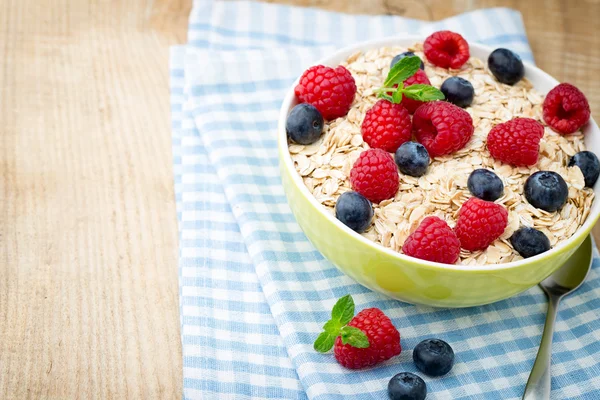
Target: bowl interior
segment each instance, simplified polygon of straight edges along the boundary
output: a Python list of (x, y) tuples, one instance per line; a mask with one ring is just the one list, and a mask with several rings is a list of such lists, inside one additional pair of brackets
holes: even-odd
[[(317, 211), (326, 216), (332, 224), (352, 235), (355, 239), (369, 244), (374, 250), (386, 253), (390, 256), (406, 261), (409, 257), (374, 242), (351, 230), (329, 213), (325, 209), (313, 196), (305, 186), (300, 176), (295, 170), (291, 156), (288, 150), (285, 122), (289, 112), (297, 103), (293, 90), (297, 83), (297, 80), (290, 88), (283, 102), (279, 117), (278, 132), (279, 149), (282, 159), (283, 166), (290, 171), (294, 184), (298, 186), (301, 192), (311, 203)], [(506, 269), (528, 263), (533, 263), (539, 260), (552, 258), (556, 254), (576, 245), (581, 242), (590, 231), (600, 216), (600, 202), (595, 199), (586, 222), (569, 238), (548, 251), (537, 256), (514, 262), (502, 264), (473, 266), (451, 265), (437, 263), (409, 258), (413, 262), (418, 262), (424, 266), (435, 269), (439, 268), (475, 271), (480, 270)], [(363, 42), (340, 50), (314, 63), (331, 66), (337, 66), (351, 55), (357, 51), (366, 51), (373, 48), (398, 46), (403, 47), (408, 47), (425, 40), (423, 36), (400, 36)], [(545, 94), (559, 83), (556, 79), (530, 63), (524, 62), (526, 71), (525, 75), (540, 93)], [(586, 148), (596, 154), (600, 154), (600, 130), (594, 120), (590, 119), (589, 123), (583, 128)], [(475, 43), (469, 43), (472, 56), (485, 60), (494, 49)], [(594, 188), (596, 199), (600, 192), (600, 182)]]

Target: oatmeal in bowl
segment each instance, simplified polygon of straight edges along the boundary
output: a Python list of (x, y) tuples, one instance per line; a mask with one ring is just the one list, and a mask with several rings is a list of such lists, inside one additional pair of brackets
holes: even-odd
[[(507, 282), (511, 289), (500, 294), (502, 284), (487, 292), (487, 303), (533, 286), (559, 266), (586, 237), (600, 213), (595, 201), (594, 187), (600, 168), (595, 152), (600, 151), (597, 126), (590, 118), (589, 106), (582, 92), (570, 84), (560, 84), (507, 49), (492, 50), (466, 41), (459, 35), (444, 30), (425, 38), (387, 39), (354, 46), (305, 71), (285, 100), (280, 119), (280, 153), (284, 187), (296, 219), (314, 245), (335, 265), (365, 285), (410, 302), (456, 306), (482, 304), (481, 300), (453, 293), (444, 301), (429, 299), (441, 293), (406, 295), (425, 283), (411, 278), (416, 265), (454, 276), (450, 271), (477, 271), (520, 270), (524, 282)], [(367, 265), (351, 266), (362, 258)], [(441, 284), (452, 292), (449, 281)], [(544, 268), (527, 268), (545, 263)], [(454, 42), (448, 48), (443, 41)]]
[[(482, 169), (493, 172), (502, 184), (503, 190), (494, 202), (507, 209), (507, 223), (499, 237), (484, 249), (460, 251), (459, 264), (489, 264), (504, 263), (523, 259), (509, 239), (521, 227), (535, 228), (546, 236), (551, 247), (569, 238), (583, 223), (589, 214), (594, 197), (593, 189), (585, 187), (584, 176), (580, 168), (567, 166), (574, 155), (586, 150), (581, 130), (565, 135), (555, 132), (543, 120), (543, 97), (525, 77), (512, 85), (499, 83), (483, 59), (471, 57), (458, 69), (449, 69), (433, 65), (424, 54), (422, 42), (408, 48), (396, 47), (381, 47), (364, 52), (357, 51), (341, 63), (352, 75), (356, 84), (356, 96), (347, 115), (325, 122), (322, 138), (309, 145), (301, 145), (290, 140), (289, 149), (296, 168), (310, 192), (330, 213), (335, 214), (335, 207), (340, 195), (353, 189), (349, 174), (361, 153), (372, 147), (363, 139), (365, 115), (379, 102), (394, 104), (378, 97), (376, 90), (382, 87), (389, 72), (391, 63), (397, 55), (409, 52), (422, 59), (424, 68), (416, 72), (425, 75), (431, 86), (440, 88), (453, 77), (461, 78), (472, 86), (472, 99), (464, 109), (472, 119), (473, 133), (466, 144), (451, 154), (433, 157), (429, 163), (427, 172), (420, 176), (413, 176), (399, 172), (398, 187), (393, 197), (373, 203), (374, 216), (370, 225), (361, 235), (396, 251), (401, 251), (409, 235), (414, 232), (425, 217), (434, 215), (447, 222), (451, 228), (455, 227), (461, 207), (473, 195), (468, 188), (469, 177), (475, 170)], [(493, 157), (486, 145), (488, 134), (497, 125), (511, 121), (516, 118), (526, 118), (536, 120), (544, 134), (534, 152), (540, 153), (531, 165), (519, 165), (517, 160), (507, 164)], [(569, 187), (566, 203), (557, 211), (549, 212), (531, 205), (524, 194), (525, 181), (536, 171), (552, 171), (561, 176)], [(399, 145), (384, 148), (395, 153)], [(387, 121), (377, 128), (383, 130)]]

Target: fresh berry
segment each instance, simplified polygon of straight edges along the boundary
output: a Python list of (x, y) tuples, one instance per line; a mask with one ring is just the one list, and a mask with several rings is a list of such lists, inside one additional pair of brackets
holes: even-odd
[(460, 208), (456, 225), (454, 229), (459, 240), (462, 248), (471, 251), (484, 250), (502, 234), (507, 226), (508, 218), (508, 213), (504, 206), (487, 201), (474, 197), (466, 201)]
[(589, 151), (582, 151), (575, 154), (570, 160), (568, 166), (570, 167), (575, 166), (579, 167), (584, 177), (586, 187), (592, 188), (597, 180), (600, 174), (600, 163), (596, 155)]
[(413, 142), (406, 142), (399, 147), (395, 154), (395, 161), (401, 173), (415, 177), (419, 177), (423, 175), (427, 172), (430, 160), (429, 154), (424, 146), (419, 143)]
[(348, 326), (354, 327), (365, 333), (368, 338), (369, 347), (365, 348), (357, 348), (348, 343), (343, 345), (342, 337), (337, 337), (335, 342), (334, 353), (337, 360), (342, 366), (352, 369), (358, 369), (372, 366), (398, 355), (401, 353), (400, 334), (391, 321), (382, 311), (376, 308), (369, 308), (361, 311), (351, 320)]
[[(404, 87), (405, 87), (417, 84), (424, 84), (429, 85), (431, 84), (426, 74), (423, 70), (418, 70), (415, 74), (404, 81)], [(400, 104), (404, 106), (409, 112), (413, 115), (417, 108), (423, 104), (424, 102), (403, 96)]]
[(407, 255), (424, 260), (448, 264), (454, 264), (458, 259), (460, 252), (460, 243), (454, 231), (448, 225), (445, 221), (435, 216), (430, 216), (423, 219), (418, 227), (406, 240), (402, 247), (402, 251)]
[(356, 93), (356, 86), (355, 81), (350, 72), (341, 65), (335, 68), (320, 65), (311, 67), (302, 74), (298, 84), (295, 88), (295, 94), (300, 102), (309, 103), (315, 106), (320, 112), (325, 119), (330, 120), (338, 118), (346, 115), (350, 108)]
[(361, 128), (363, 139), (370, 147), (382, 149), (388, 152), (395, 152), (401, 144), (411, 139), (412, 133), (411, 131), (412, 125), (410, 116), (408, 112), (402, 105), (392, 103), (383, 99), (373, 105), (366, 113)]
[(499, 82), (504, 83), (509, 85), (513, 85), (518, 82), (524, 77), (525, 71), (523, 63), (520, 56), (510, 50), (503, 48), (498, 48), (491, 53), (488, 58), (488, 66), (490, 70)]
[(550, 212), (558, 211), (566, 202), (568, 197), (568, 186), (562, 177), (557, 173), (550, 171), (538, 171), (531, 175), (526, 181), (524, 187), (524, 193), (528, 202), (535, 207)]
[(426, 398), (427, 392), (426, 384), (422, 378), (414, 374), (407, 372), (402, 372), (392, 377), (388, 384), (388, 394), (390, 400), (423, 400)]
[(340, 195), (336, 203), (335, 210), (335, 217), (351, 229), (359, 233), (364, 232), (370, 225), (373, 215), (373, 209), (370, 201), (357, 192), (349, 191)]
[(286, 121), (286, 131), (289, 138), (295, 142), (300, 144), (307, 145), (313, 143), (319, 139), (323, 130), (324, 122), (322, 115), (312, 104), (302, 103), (295, 106), (290, 113)]
[(488, 201), (494, 201), (503, 196), (504, 186), (502, 180), (492, 171), (485, 169), (475, 169), (470, 175), (467, 182), (468, 190), (476, 197)]
[(433, 64), (439, 67), (446, 68), (458, 69), (466, 63), (470, 56), (469, 46), (466, 40), (460, 34), (449, 31), (438, 31), (426, 38), (424, 44), (424, 52), (427, 59)]
[(544, 134), (544, 127), (538, 122), (529, 118), (514, 118), (512, 120), (499, 124), (492, 128), (487, 137), (487, 146), (492, 157), (497, 160), (516, 166), (529, 166), (537, 163), (539, 152), (539, 143)]
[(398, 190), (399, 186), (399, 178), (397, 166), (390, 154), (383, 150), (379, 149), (369, 149), (362, 152), (352, 168), (350, 174), (350, 181), (353, 189), (371, 201), (376, 203), (394, 197)]
[(455, 356), (453, 350), (449, 344), (442, 340), (436, 339), (427, 339), (420, 342), (415, 348), (413, 352), (413, 360), (417, 368), (424, 373), (430, 376), (437, 377), (447, 374), (453, 367)]
[[(417, 56), (413, 53), (415, 52), (406, 51), (408, 52), (404, 52), (397, 55), (393, 58), (390, 64), (390, 68), (391, 68), (402, 59), (406, 57), (413, 56)], [(421, 62), (420, 69), (424, 70), (424, 64), (422, 60)]]
[(547, 236), (542, 232), (533, 228), (527, 227), (523, 227), (512, 233), (514, 234), (510, 237), (510, 241), (515, 250), (524, 258), (529, 258), (547, 251), (551, 248), (550, 242)]
[(355, 369), (369, 367), (389, 359), (401, 353), (400, 334), (391, 321), (380, 309), (374, 308), (365, 309), (354, 316), (355, 305), (351, 295), (346, 295), (338, 300), (332, 310), (330, 320), (325, 323), (323, 327), (324, 331), (319, 335), (314, 344), (314, 350), (324, 353), (334, 347), (334, 355), (338, 362), (346, 368)]
[(547, 95), (543, 104), (543, 117), (545, 122), (554, 130), (562, 134), (568, 134), (576, 132), (585, 124), (590, 120), (590, 106), (585, 96), (579, 89), (572, 85), (567, 83), (561, 83), (551, 90)]
[(444, 81), (440, 89), (445, 96), (446, 100), (462, 108), (470, 106), (474, 97), (474, 89), (471, 83), (467, 80), (460, 77), (450, 77)]
[(435, 157), (450, 154), (464, 147), (470, 139), (474, 130), (473, 122), (471, 116), (464, 110), (459, 107), (444, 101), (427, 102), (417, 109), (413, 117), (413, 133), (415, 134), (417, 141), (424, 145), (431, 157)]

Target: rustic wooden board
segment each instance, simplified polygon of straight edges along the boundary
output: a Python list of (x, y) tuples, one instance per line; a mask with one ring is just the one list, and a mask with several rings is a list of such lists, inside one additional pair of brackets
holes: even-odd
[[(172, 179), (168, 90), (168, 46), (185, 41), (187, 17), (192, 0), (44, 0), (0, 0), (0, 107), (2, 164), (0, 192), (4, 208), (0, 224), (0, 244), (4, 261), (0, 267), (0, 398), (13, 399), (181, 399), (182, 369), (179, 325), (177, 267), (177, 235)], [(557, 78), (574, 83), (585, 91), (597, 116), (600, 110), (600, 35), (593, 29), (600, 14), (600, 0), (469, 1), (385, 0), (297, 0), (280, 2), (358, 13), (389, 13), (430, 20), (438, 19), (478, 7), (501, 5), (522, 10), (538, 64)]]

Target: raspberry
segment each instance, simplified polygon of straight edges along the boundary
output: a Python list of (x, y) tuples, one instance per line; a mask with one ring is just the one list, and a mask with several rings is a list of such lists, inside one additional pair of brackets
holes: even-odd
[(372, 366), (401, 354), (400, 334), (391, 321), (382, 311), (376, 308), (369, 308), (361, 311), (350, 321), (348, 325), (359, 329), (365, 333), (369, 340), (369, 347), (365, 348), (358, 348), (348, 344), (342, 344), (341, 337), (338, 336), (335, 341), (334, 353), (335, 357), (340, 364), (346, 368), (355, 369), (363, 368)]
[(399, 104), (394, 104), (386, 100), (379, 100), (372, 108), (368, 110), (365, 116), (361, 127), (363, 139), (370, 147), (382, 149), (388, 152), (395, 152), (401, 144), (411, 139), (412, 134), (411, 130), (412, 126), (410, 115), (404, 107)]
[(356, 85), (354, 79), (349, 71), (341, 65), (334, 69), (326, 66), (319, 65), (311, 67), (304, 72), (301, 77), (298, 84), (295, 88), (295, 94), (300, 102), (309, 103), (316, 107), (325, 119), (330, 120), (338, 118), (347, 114), (354, 99), (356, 92)]
[(458, 69), (467, 62), (470, 56), (469, 46), (465, 39), (460, 34), (449, 31), (438, 31), (426, 38), (423, 46), (425, 55), (430, 62), (439, 67), (446, 68)]
[(537, 163), (539, 151), (539, 143), (544, 134), (544, 127), (538, 122), (529, 118), (516, 118), (506, 122), (496, 125), (489, 133), (487, 139), (487, 147), (492, 157), (497, 160), (516, 166), (529, 166)]
[(458, 259), (460, 251), (460, 243), (454, 231), (448, 226), (446, 222), (439, 218), (434, 216), (430, 216), (423, 219), (418, 227), (407, 239), (402, 247), (404, 254), (417, 258), (430, 261), (450, 264), (454, 264)]
[[(425, 84), (430, 85), (431, 83), (426, 74), (423, 70), (418, 70), (415, 74), (407, 79), (404, 83), (404, 87), (416, 84)], [(416, 100), (408, 98), (405, 96), (403, 96), (401, 103), (409, 112), (409, 113), (413, 114), (419, 106), (423, 104), (423, 102)]]
[(466, 111), (455, 105), (444, 101), (427, 102), (418, 108), (413, 117), (413, 131), (418, 141), (425, 146), (431, 157), (441, 156), (452, 153), (464, 147), (468, 142), (473, 134), (474, 128), (471, 116)]
[(399, 184), (399, 174), (395, 163), (391, 155), (385, 151), (380, 149), (368, 149), (360, 154), (359, 158), (354, 164), (350, 173), (350, 180), (353, 189), (371, 201), (376, 203), (394, 197), (398, 190)]
[(486, 248), (503, 233), (507, 225), (508, 217), (508, 211), (502, 206), (495, 203), (486, 201), (473, 197), (466, 201), (462, 206), (459, 211), (457, 223), (455, 227), (455, 232), (460, 242), (462, 248), (471, 251), (482, 250)]
[(545, 122), (554, 130), (562, 134), (569, 134), (577, 131), (590, 119), (590, 106), (585, 96), (579, 89), (572, 85), (567, 83), (561, 83), (551, 90), (547, 95), (543, 104), (543, 117)]

